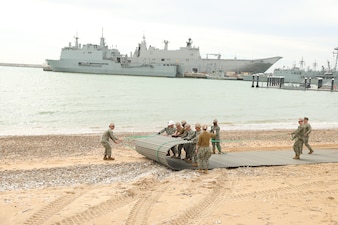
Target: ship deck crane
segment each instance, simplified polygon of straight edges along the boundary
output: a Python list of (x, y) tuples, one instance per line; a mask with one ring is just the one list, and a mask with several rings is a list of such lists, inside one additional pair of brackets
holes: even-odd
[(217, 56), (217, 59), (220, 59), (221, 58), (221, 54), (215, 54), (210, 53), (206, 54), (206, 56), (207, 60), (209, 55)]

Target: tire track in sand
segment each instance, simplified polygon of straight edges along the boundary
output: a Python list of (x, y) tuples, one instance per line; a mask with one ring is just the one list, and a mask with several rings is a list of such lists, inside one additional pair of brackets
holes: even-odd
[(168, 188), (170, 184), (169, 182), (166, 183), (154, 186), (152, 186), (152, 189), (146, 191), (142, 197), (137, 201), (130, 213), (125, 224), (128, 225), (147, 225), (148, 223), (147, 219), (148, 220), (151, 210), (151, 208), (155, 205), (158, 200), (165, 192)]
[(338, 190), (330, 190), (327, 188), (331, 185), (335, 185), (338, 181), (338, 180), (333, 180), (331, 181), (325, 182), (326, 190), (317, 191), (309, 190), (304, 190), (305, 188), (310, 189), (313, 187), (317, 187), (323, 184), (322, 181), (316, 181), (303, 183), (299, 185), (292, 185), (285, 187), (270, 188), (265, 190), (254, 191), (246, 193), (233, 195), (224, 196), (224, 200), (230, 200), (234, 201), (248, 199), (255, 199), (259, 198), (270, 199), (285, 199), (299, 197), (318, 196), (337, 193)]
[(54, 225), (80, 225), (85, 223), (86, 222), (101, 216), (118, 209), (130, 203), (135, 200), (134, 198), (135, 196), (129, 193), (126, 193), (125, 195), (117, 198), (113, 197), (97, 205), (93, 206), (82, 212), (76, 214), (72, 216), (65, 218), (58, 222), (52, 224)]
[[(213, 212), (226, 204), (231, 204), (232, 202), (241, 201), (249, 199), (259, 199), (259, 198), (267, 200), (290, 199), (294, 199), (307, 197), (311, 196), (312, 197), (330, 196), (330, 195), (334, 196), (338, 193), (338, 189), (328, 190), (321, 190), (315, 191), (311, 190), (303, 191), (298, 191), (306, 188), (317, 187), (323, 182), (319, 181), (315, 181), (313, 182), (304, 183), (300, 185), (293, 185), (288, 187), (284, 187), (272, 188), (264, 190), (258, 191), (254, 191), (242, 194), (233, 194), (229, 192), (225, 195), (221, 195), (211, 204), (203, 212), (204, 217), (213, 213)], [(206, 221), (196, 215), (193, 222), (191, 220), (189, 224), (206, 224), (209, 221)], [(326, 187), (329, 187), (330, 185), (334, 185), (338, 182), (337, 180), (333, 180), (325, 183)]]
[(76, 199), (78, 198), (86, 192), (89, 190), (85, 190), (87, 191), (73, 192), (66, 192), (66, 194), (58, 198), (46, 206), (35, 213), (24, 222), (24, 225), (41, 225), (45, 223), (49, 218), (61, 210), (66, 206), (68, 205)]
[[(211, 192), (209, 193), (197, 203), (188, 208), (188, 209), (180, 211), (180, 213), (176, 216), (171, 219), (166, 219), (160, 222), (159, 224), (181, 225), (192, 224), (197, 220), (198, 222), (199, 215), (211, 206), (215, 204), (215, 200), (216, 202), (219, 197), (223, 195), (229, 187), (226, 187), (226, 175), (225, 170), (222, 174), (215, 178), (217, 179), (213, 181), (213, 182), (211, 186)], [(230, 182), (227, 184), (231, 186)]]
[[(311, 196), (317, 197), (330, 195), (335, 196), (338, 192), (336, 189), (332, 190), (328, 190), (314, 191), (310, 190), (306, 191), (298, 191), (304, 188), (311, 188), (311, 186), (315, 187), (322, 183), (321, 181), (304, 183), (300, 185), (294, 185), (287, 187), (282, 187), (272, 188), (264, 190), (258, 191), (254, 191), (242, 194), (237, 194), (233, 195), (230, 190), (233, 185), (231, 181), (226, 184), (226, 176), (224, 172), (224, 175), (220, 175), (217, 179), (217, 183), (214, 187), (211, 193), (210, 193), (204, 198), (199, 201), (199, 203), (193, 205), (189, 208), (180, 212), (180, 214), (171, 219), (167, 220), (163, 220), (160, 224), (182, 225), (189, 224), (203, 224), (208, 222), (203, 220), (200, 215), (206, 216), (212, 214), (215, 210), (220, 208), (223, 204), (229, 204), (235, 201), (240, 201), (248, 199), (255, 199), (259, 198), (270, 199), (274, 199), (299, 198)], [(324, 184), (328, 187), (336, 184), (337, 180), (332, 180)]]
[(99, 204), (91, 207), (86, 210), (63, 219), (53, 224), (54, 225), (81, 225), (89, 221), (117, 210), (135, 201), (135, 199), (138, 199), (135, 204), (129, 215), (125, 224), (129, 224), (133, 225), (138, 224), (147, 224), (146, 222), (151, 208), (157, 200), (162, 195), (169, 184), (156, 184), (152, 178), (149, 179), (146, 178), (135, 183), (136, 187), (127, 191), (123, 196), (118, 197), (114, 196), (106, 201)]

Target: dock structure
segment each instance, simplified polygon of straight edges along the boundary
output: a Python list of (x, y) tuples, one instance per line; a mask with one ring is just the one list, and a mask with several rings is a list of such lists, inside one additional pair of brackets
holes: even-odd
[[(222, 168), (254, 167), (265, 166), (279, 166), (286, 165), (328, 163), (338, 163), (338, 149), (332, 149), (316, 150), (313, 154), (309, 155), (305, 149), (300, 160), (293, 160), (294, 153), (291, 145), (289, 150), (263, 151), (232, 152), (224, 154), (213, 154), (209, 160), (209, 169)], [(189, 141), (182, 140), (181, 138), (175, 138), (157, 135), (136, 140), (136, 151), (144, 156), (170, 168), (177, 171), (187, 169), (197, 169), (197, 167), (193, 167), (192, 164), (180, 159), (171, 158), (170, 156), (166, 156), (168, 151), (173, 147), (179, 144), (189, 143)]]
[[(284, 77), (270, 76), (263, 76), (260, 80), (260, 75), (252, 75), (252, 86), (250, 87), (260, 87), (259, 83), (261, 79), (261, 84), (264, 88), (264, 82), (265, 84), (266, 82), (265, 87), (275, 87), (282, 88), (284, 84), (285, 79)], [(262, 79), (263, 78), (265, 79)]]
[(263, 78), (267, 80), (265, 82), (259, 80), (262, 80), (259, 75), (253, 75), (252, 78), (252, 83), (251, 87), (255, 87), (257, 88), (261, 87), (270, 88), (276, 88), (290, 90), (308, 90), (323, 91), (327, 91), (336, 92), (338, 91), (335, 84), (334, 83), (335, 81), (333, 77), (328, 83), (326, 79), (326, 84), (324, 84), (323, 79), (324, 78), (318, 77), (317, 80), (317, 84), (312, 84), (311, 81), (312, 81), (311, 77), (307, 78), (307, 77), (304, 78), (304, 82), (300, 83), (286, 83), (284, 77), (268, 76), (267, 76)]

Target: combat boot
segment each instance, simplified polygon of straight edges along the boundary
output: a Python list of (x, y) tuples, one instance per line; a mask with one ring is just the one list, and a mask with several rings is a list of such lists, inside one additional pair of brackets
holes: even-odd
[(296, 160), (300, 159), (299, 155), (295, 155), (297, 156), (293, 157), (293, 159), (298, 159)]

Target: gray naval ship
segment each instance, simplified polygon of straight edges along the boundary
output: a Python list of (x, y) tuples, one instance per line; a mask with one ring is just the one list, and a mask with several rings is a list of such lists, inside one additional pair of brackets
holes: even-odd
[[(190, 74), (203, 74), (207, 76), (220, 72), (225, 78), (228, 74), (257, 73), (262, 73), (269, 69), (272, 65), (278, 61), (281, 57), (274, 57), (258, 59), (221, 59), (221, 54), (208, 54), (206, 58), (202, 58), (198, 47), (193, 47), (191, 38), (186, 42), (186, 46), (176, 50), (168, 50), (168, 41), (164, 41), (164, 49), (159, 49), (152, 46), (148, 47), (144, 36), (142, 42), (136, 47), (135, 52), (129, 56), (123, 55), (116, 49), (110, 48), (106, 45), (104, 37), (102, 35), (99, 45), (87, 44), (82, 46), (78, 42), (78, 37), (75, 37), (75, 46), (70, 43), (68, 47), (62, 48), (60, 59), (56, 60), (47, 59), (46, 61), (51, 70), (57, 72), (91, 73), (100, 74), (123, 75), (148, 76), (171, 77), (184, 77)], [(209, 60), (208, 55), (217, 56)]]
[(278, 68), (274, 69), (273, 73), (261, 73), (250, 75), (243, 76), (243, 80), (252, 81), (253, 77), (259, 75), (259, 81), (266, 82), (268, 77), (284, 78), (284, 83), (293, 83), (297, 84), (304, 83), (306, 79), (308, 83), (310, 79), (313, 83), (318, 83), (319, 80), (324, 84), (330, 84), (332, 81), (332, 79), (337, 80), (338, 78), (338, 73), (337, 69), (338, 61), (338, 47), (333, 50), (334, 57), (334, 64), (333, 68), (328, 60), (327, 66), (321, 66), (321, 69), (317, 69), (317, 62), (313, 63), (313, 68), (305, 68), (305, 63), (303, 57), (299, 62), (299, 66), (293, 65), (292, 67), (282, 68)]
[(117, 49), (109, 48), (105, 43), (104, 37), (101, 37), (100, 41), (100, 45), (90, 44), (81, 46), (78, 42), (78, 38), (76, 35), (75, 40), (75, 44), (73, 47), (70, 42), (68, 47), (62, 48), (60, 59), (56, 60), (47, 59), (46, 62), (51, 71), (58, 72), (89, 73), (98, 74), (125, 75), (172, 77), (178, 76), (178, 65), (171, 65), (163, 63), (131, 63), (131, 60), (126, 55), (122, 55)]
[(334, 52), (333, 53), (335, 56), (334, 62), (334, 66), (332, 67), (330, 62), (328, 60), (326, 68), (325, 66), (321, 66), (320, 70), (316, 69), (317, 67), (317, 63), (313, 63), (313, 68), (306, 68), (304, 67), (305, 63), (302, 57), (299, 63), (300, 65), (301, 66), (297, 67), (295, 65), (291, 68), (278, 68), (274, 70), (273, 75), (276, 76), (283, 77), (285, 78), (285, 82), (294, 83), (302, 83), (306, 79), (318, 80), (318, 79), (322, 80), (323, 83), (331, 82), (332, 79), (337, 80), (338, 76), (337, 66), (338, 58), (338, 48), (334, 48)]

